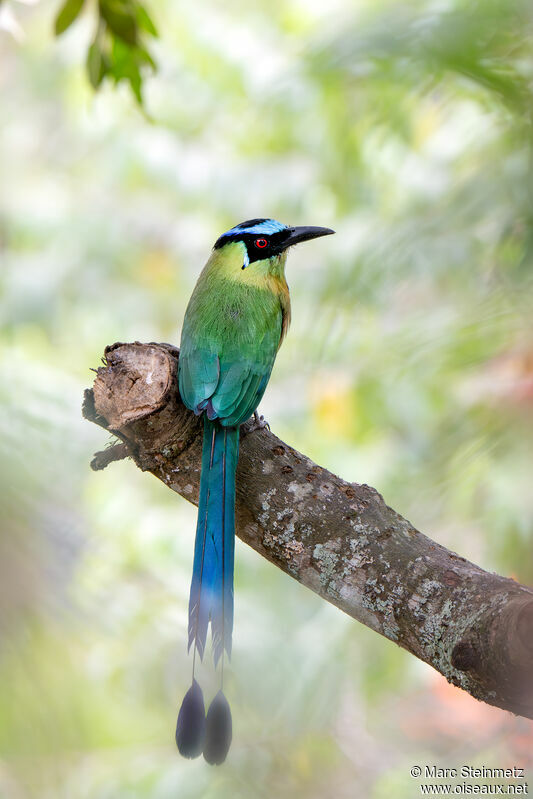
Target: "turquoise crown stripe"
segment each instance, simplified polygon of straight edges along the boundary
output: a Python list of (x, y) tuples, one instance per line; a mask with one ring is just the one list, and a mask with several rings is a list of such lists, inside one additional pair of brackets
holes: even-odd
[(222, 235), (220, 238), (242, 234), (266, 234), (266, 235), (280, 232), (287, 229), (286, 225), (275, 220), (271, 219), (266, 219), (251, 226), (243, 226), (243, 224), (235, 226)]

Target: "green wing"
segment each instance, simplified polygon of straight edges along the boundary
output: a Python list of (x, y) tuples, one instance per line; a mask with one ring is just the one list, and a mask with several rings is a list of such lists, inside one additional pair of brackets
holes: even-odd
[(235, 426), (241, 424), (252, 415), (260, 401), (270, 377), (280, 340), (282, 325), (282, 312), (277, 298), (272, 297), (272, 301), (259, 307), (244, 309), (241, 304), (239, 313), (235, 318), (227, 303), (217, 310), (219, 315), (200, 313), (202, 307), (194, 303), (188, 308), (184, 322), (179, 363), (179, 386), (181, 396), (186, 406), (198, 414), (205, 410), (209, 419), (218, 418), (224, 426)]

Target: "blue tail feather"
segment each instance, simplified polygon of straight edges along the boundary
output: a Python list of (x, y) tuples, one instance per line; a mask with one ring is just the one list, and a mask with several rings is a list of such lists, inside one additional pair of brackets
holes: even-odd
[(211, 620), (214, 660), (216, 665), (224, 649), (230, 657), (233, 622), (233, 593), (235, 506), (235, 475), (238, 458), (239, 442), (239, 430), (235, 427), (224, 427), (217, 421), (211, 421), (204, 416), (204, 432), (198, 517), (195, 545), (194, 561), (189, 604), (189, 649), (193, 644), (202, 658), (205, 649), (208, 625)]

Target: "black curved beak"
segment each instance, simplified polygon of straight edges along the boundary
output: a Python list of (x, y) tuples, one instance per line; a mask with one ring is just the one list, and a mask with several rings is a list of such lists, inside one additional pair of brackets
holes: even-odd
[(324, 236), (334, 234), (335, 231), (331, 229), (323, 227), (307, 226), (301, 226), (290, 229), (288, 237), (283, 241), (283, 249), (294, 245), (301, 242)]

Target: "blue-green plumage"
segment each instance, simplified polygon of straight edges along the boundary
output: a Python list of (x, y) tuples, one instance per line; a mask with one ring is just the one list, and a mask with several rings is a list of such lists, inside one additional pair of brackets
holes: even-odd
[(214, 660), (216, 665), (224, 649), (230, 657), (233, 622), (234, 515), (235, 499), (235, 477), (239, 444), (239, 430), (235, 427), (228, 427), (204, 417), (204, 429), (202, 459), (202, 471), (192, 579), (189, 604), (189, 647), (196, 646), (201, 657), (204, 652), (209, 621), (211, 622)]
[[(204, 428), (199, 503), (193, 569), (189, 603), (189, 645), (203, 657), (209, 624), (211, 624), (215, 667), (225, 651), (230, 657), (233, 625), (233, 590), (235, 515), (235, 479), (239, 448), (239, 428), (255, 411), (266, 388), (278, 350), (290, 320), (290, 301), (284, 271), (287, 249), (295, 243), (334, 232), (326, 228), (290, 228), (272, 219), (254, 219), (236, 226), (219, 238), (191, 296), (183, 324), (178, 373), (180, 394), (185, 405), (199, 415), (204, 413)], [(180, 711), (176, 732), (178, 747), (186, 757), (195, 757), (203, 749), (206, 760), (212, 764), (224, 761), (231, 739), (231, 713), (221, 690), (214, 699), (204, 724), (204, 708), (201, 690), (195, 680), (193, 667), (193, 682)]]

